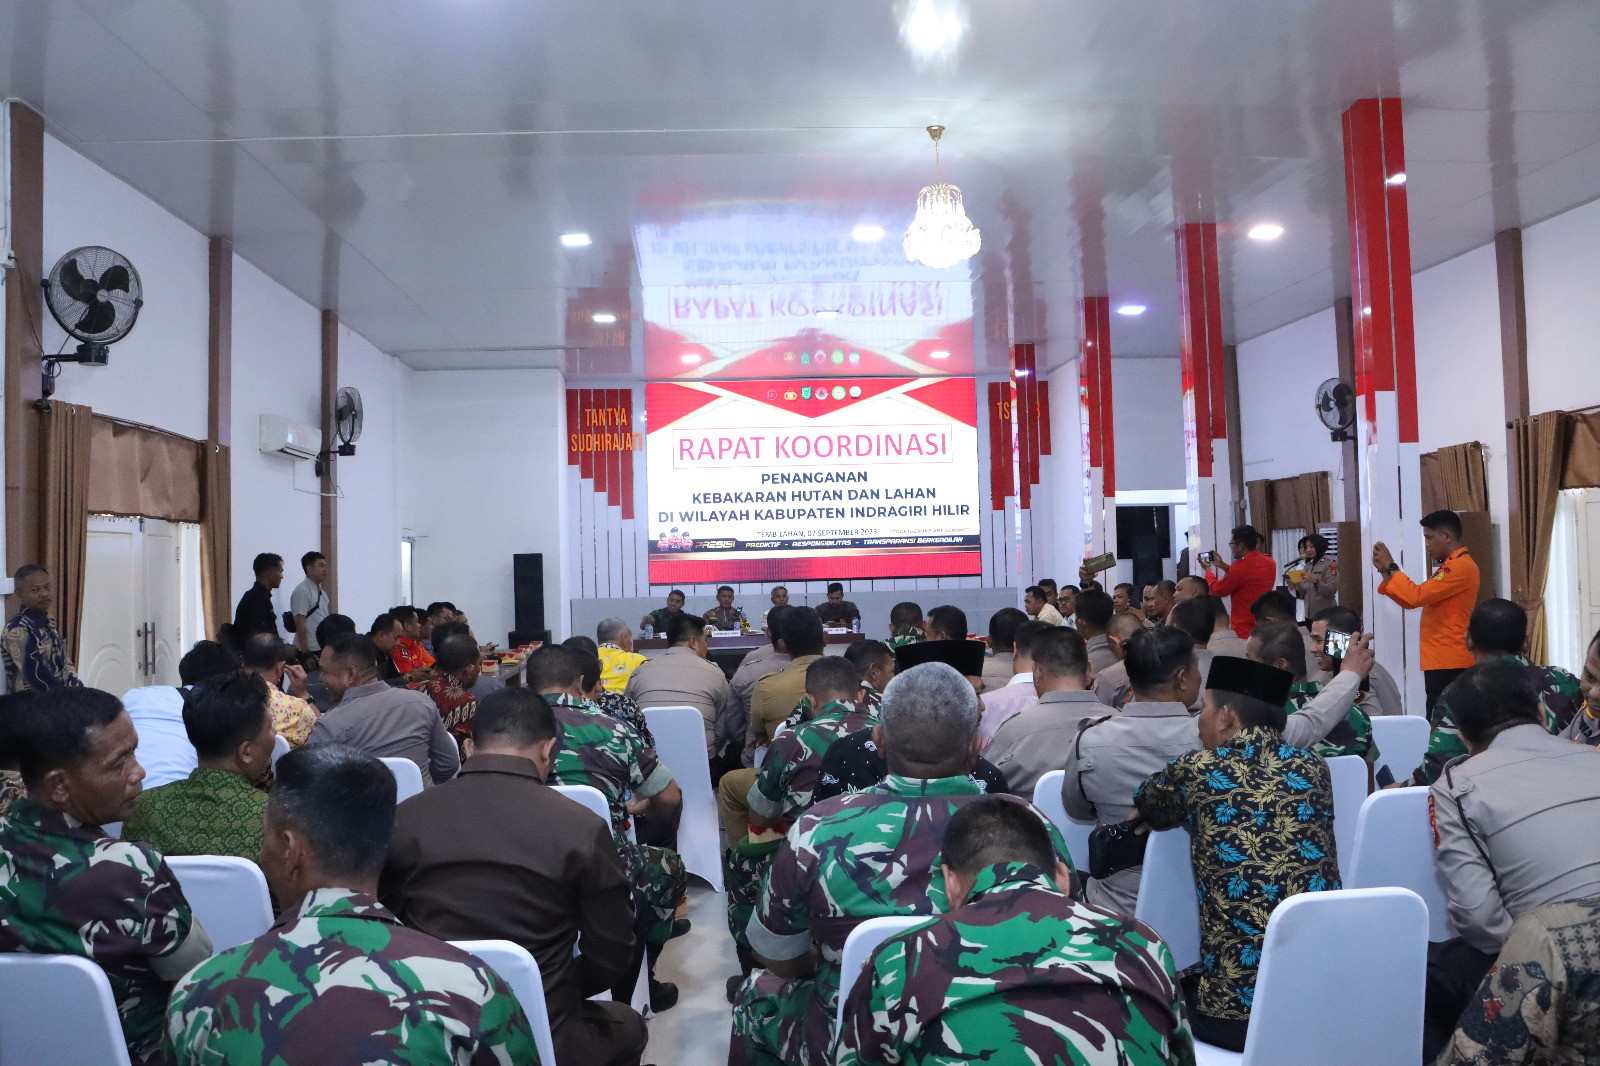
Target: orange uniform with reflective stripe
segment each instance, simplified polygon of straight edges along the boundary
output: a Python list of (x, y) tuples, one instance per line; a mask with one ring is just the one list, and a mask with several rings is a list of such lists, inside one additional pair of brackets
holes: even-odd
[(1398, 570), (1379, 586), (1379, 592), (1406, 609), (1421, 608), (1420, 645), (1420, 664), (1423, 671), (1472, 668), (1476, 660), (1465, 644), (1468, 622), (1477, 602), (1480, 579), (1479, 569), (1466, 548), (1460, 548), (1445, 559), (1431, 577), (1419, 585)]

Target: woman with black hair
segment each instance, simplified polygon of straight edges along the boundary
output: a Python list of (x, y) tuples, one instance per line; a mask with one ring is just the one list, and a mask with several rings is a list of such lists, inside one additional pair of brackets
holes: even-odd
[(1285, 575), (1289, 588), (1295, 597), (1306, 602), (1305, 618), (1312, 619), (1321, 611), (1337, 604), (1337, 565), (1327, 557), (1329, 543), (1321, 534), (1311, 533), (1301, 538), (1299, 544), (1300, 558), (1287, 570)]

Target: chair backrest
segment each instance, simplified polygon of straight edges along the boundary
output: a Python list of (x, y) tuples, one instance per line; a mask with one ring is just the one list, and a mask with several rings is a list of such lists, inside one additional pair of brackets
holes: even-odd
[(1428, 788), (1413, 787), (1375, 791), (1363, 804), (1357, 821), (1356, 836), (1347, 884), (1351, 888), (1400, 887), (1416, 893), (1428, 908), (1430, 940), (1439, 943), (1458, 935), (1449, 913), (1445, 882), (1435, 865)]
[(261, 869), (249, 860), (232, 856), (170, 856), (166, 860), (201, 926), (205, 929), (216, 951), (221, 952), (255, 939), (269, 931), (274, 920), (267, 883)]
[(477, 940), (473, 941), (451, 941), (452, 945), (475, 956), (491, 967), (510, 987), (527, 1017), (533, 1032), (541, 1066), (555, 1066), (552, 1034), (540, 969), (534, 956), (520, 945), (507, 940)]
[(1427, 750), (1431, 729), (1426, 718), (1419, 715), (1392, 715), (1372, 717), (1372, 738), (1379, 750), (1379, 767), (1386, 766), (1397, 781), (1406, 781), (1422, 763)]
[(1088, 838), (1096, 823), (1092, 821), (1079, 821), (1070, 817), (1065, 810), (1061, 795), (1065, 771), (1055, 770), (1045, 774), (1037, 781), (1032, 798), (1033, 804), (1053, 822), (1064, 837), (1075, 868), (1085, 872), (1088, 867)]
[(587, 785), (557, 785), (552, 787), (559, 793), (581, 804), (610, 824), (610, 811), (607, 799), (597, 788)]
[(1179, 970), (1199, 961), (1199, 908), (1192, 867), (1190, 836), (1187, 829), (1179, 828), (1151, 833), (1145, 852), (1134, 916), (1149, 925), (1167, 944)]
[(1348, 877), (1355, 845), (1356, 826), (1361, 806), (1368, 794), (1368, 765), (1359, 755), (1334, 756), (1326, 760), (1330, 772), (1334, 809), (1334, 834), (1341, 876)]
[(723, 890), (720, 826), (716, 798), (711, 786), (709, 764), (706, 756), (705, 721), (698, 709), (686, 706), (644, 708), (647, 724), (656, 741), (655, 750), (661, 761), (671, 770), (683, 796), (678, 839), (679, 851), (688, 872), (706, 881), (717, 893)]
[(101, 1066), (129, 1066), (129, 1057), (107, 976), (94, 962), (77, 956), (0, 953), (0, 1066), (37, 1066), (48, 1063), (80, 1063)]
[(1421, 1061), (1428, 918), (1423, 900), (1403, 888), (1381, 888), (1305, 893), (1289, 897), (1274, 909), (1267, 927), (1242, 1063), (1246, 1066), (1409, 1066)]
[(281, 758), (290, 751), (290, 746), (287, 740), (281, 734), (274, 737), (274, 746), (271, 758), (271, 762), (274, 767)]
[(846, 1003), (851, 990), (873, 952), (887, 939), (904, 930), (929, 921), (929, 916), (888, 916), (868, 919), (855, 927), (848, 936), (841, 955), (839, 975), (839, 993), (834, 1030), (836, 1039), (842, 1029)]
[(423, 791), (423, 780), (420, 768), (408, 758), (384, 757), (380, 760), (391, 770), (397, 781), (397, 803), (419, 794)]

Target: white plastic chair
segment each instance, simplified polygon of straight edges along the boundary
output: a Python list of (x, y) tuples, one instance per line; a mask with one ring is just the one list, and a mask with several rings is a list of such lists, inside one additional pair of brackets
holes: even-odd
[[(607, 826), (611, 825), (609, 804), (603, 793), (597, 788), (588, 785), (552, 786), (557, 792), (582, 805), (601, 818)], [(644, 1015), (649, 1003), (648, 978), (648, 959), (641, 961), (640, 977), (636, 982), (631, 1006)], [(610, 1000), (611, 996), (608, 991), (589, 998), (593, 1000)], [(575, 945), (573, 953), (578, 954), (581, 945)], [(630, 824), (630, 839), (635, 835)]]
[(1061, 795), (1065, 771), (1055, 770), (1045, 774), (1037, 781), (1032, 798), (1033, 804), (1055, 824), (1065, 839), (1074, 867), (1081, 872), (1088, 871), (1088, 841), (1090, 832), (1095, 828), (1096, 822), (1079, 821), (1070, 817), (1065, 810)]
[(1426, 907), (1417, 895), (1399, 887), (1302, 893), (1279, 903), (1268, 923), (1244, 1051), (1238, 1054), (1196, 1042), (1196, 1061), (1203, 1066), (1412, 1066), (1421, 1061), (1427, 925)]
[(1406, 781), (1423, 762), (1431, 734), (1431, 729), (1426, 718), (1414, 715), (1377, 716), (1371, 719), (1373, 740), (1379, 750), (1379, 766), (1386, 766), (1397, 781)]
[(646, 708), (644, 712), (648, 726), (656, 741), (655, 749), (662, 763), (670, 769), (683, 794), (678, 841), (680, 854), (689, 872), (707, 882), (715, 892), (723, 891), (719, 814), (711, 784), (705, 741), (704, 718), (696, 708), (684, 706)]
[(1334, 756), (1326, 760), (1330, 772), (1334, 813), (1333, 828), (1341, 877), (1347, 877), (1351, 869), (1351, 857), (1354, 853), (1356, 828), (1360, 810), (1368, 794), (1368, 766), (1364, 759), (1357, 755)]
[(281, 734), (275, 736), (273, 752), (271, 758), (271, 764), (275, 767), (278, 762), (283, 756), (289, 752), (290, 746), (287, 740)]
[(488, 965), (509, 985), (527, 1017), (532, 1030), (541, 1066), (555, 1066), (552, 1034), (541, 974), (535, 957), (522, 946), (507, 940), (476, 940), (472, 941), (451, 941), (452, 946), (472, 954)]
[(37, 1066), (48, 1063), (80, 1063), (101, 1066), (129, 1066), (129, 1057), (108, 979), (96, 963), (77, 956), (0, 953), (0, 1066)]
[(1190, 835), (1187, 829), (1180, 827), (1150, 834), (1145, 853), (1134, 916), (1151, 927), (1169, 947), (1177, 967), (1182, 969), (1197, 962), (1200, 956), (1199, 907), (1192, 867)]
[(255, 863), (238, 856), (169, 856), (166, 860), (194, 914), (219, 953), (241, 944), (247, 943), (268, 932), (274, 921), (268, 886), (263, 873)]
[(1427, 787), (1377, 790), (1364, 801), (1357, 821), (1354, 846), (1347, 885), (1351, 888), (1399, 887), (1415, 892), (1425, 903), (1429, 917), (1429, 941), (1442, 942), (1458, 935), (1449, 913), (1446, 885), (1435, 864)]
[(839, 992), (834, 1031), (836, 1040), (843, 1026), (846, 1002), (853, 987), (873, 952), (885, 941), (896, 934), (914, 926), (930, 921), (932, 916), (889, 916), (867, 919), (853, 929), (848, 936), (842, 952), (839, 971)]
[(396, 803), (402, 802), (422, 792), (424, 787), (421, 771), (417, 764), (408, 759), (391, 757), (385, 757), (380, 760), (389, 768), (396, 779), (397, 785)]

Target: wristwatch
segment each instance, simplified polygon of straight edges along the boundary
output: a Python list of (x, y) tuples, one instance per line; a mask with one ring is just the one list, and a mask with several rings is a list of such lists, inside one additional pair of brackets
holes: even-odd
[(1385, 572), (1386, 576), (1392, 576), (1400, 570), (1400, 568), (1397, 563), (1392, 562), (1386, 569)]

